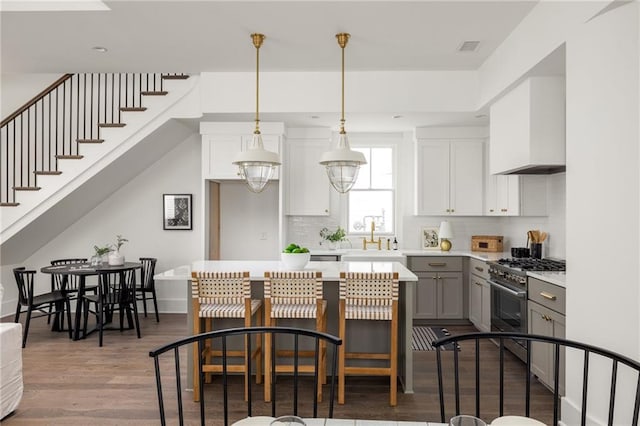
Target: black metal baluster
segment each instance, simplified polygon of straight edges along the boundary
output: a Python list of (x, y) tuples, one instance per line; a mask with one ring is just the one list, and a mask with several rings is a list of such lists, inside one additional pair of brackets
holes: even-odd
[[(89, 119), (90, 131), (90, 138), (93, 139), (93, 122), (94, 124), (93, 116), (93, 112), (94, 106), (93, 108), (94, 80), (94, 75), (95, 74), (91, 73), (90, 92), (90, 115)], [(100, 136), (99, 127), (97, 130), (97, 138), (101, 137)]]

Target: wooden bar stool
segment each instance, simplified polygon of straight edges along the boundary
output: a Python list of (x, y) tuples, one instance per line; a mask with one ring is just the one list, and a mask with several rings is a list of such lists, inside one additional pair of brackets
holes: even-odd
[[(252, 327), (252, 317), (256, 315), (256, 325), (262, 325), (262, 300), (251, 299), (251, 288), (249, 276), (249, 272), (201, 272), (193, 271), (192, 279), (193, 331), (194, 335), (213, 330), (213, 319), (232, 318), (244, 319), (244, 327)], [(245, 374), (245, 401), (248, 397), (248, 382), (252, 373), (247, 369), (248, 357), (257, 359), (256, 366), (256, 383), (261, 383), (262, 371), (262, 347), (260, 335), (256, 335), (256, 345), (251, 354), (247, 353), (245, 344), (245, 350), (226, 351), (228, 356), (237, 357), (244, 357), (244, 364), (227, 365), (227, 371)], [(194, 401), (198, 401), (200, 381), (198, 364), (199, 357), (203, 357), (203, 373), (222, 373), (222, 363), (214, 364), (211, 357), (221, 356), (221, 351), (208, 346), (199, 355), (197, 345), (194, 345), (193, 355), (194, 359), (193, 365)]]
[[(390, 377), (390, 406), (397, 406), (397, 371), (398, 349), (398, 273), (377, 273), (341, 272), (340, 277), (339, 316), (339, 337), (344, 341), (339, 350), (338, 403), (343, 405), (345, 401), (345, 375), (377, 375)], [(390, 321), (390, 346), (389, 353), (347, 352), (348, 339), (346, 335), (346, 320), (363, 320)], [(363, 360), (389, 360), (388, 366), (384, 367), (352, 366), (346, 366), (346, 359)]]
[[(275, 326), (277, 319), (315, 319), (315, 325), (316, 331), (326, 332), (326, 312), (327, 302), (323, 298), (323, 286), (322, 273), (318, 271), (275, 271), (265, 272), (264, 291), (265, 313), (265, 326)], [(276, 364), (273, 372), (271, 368), (272, 361), (271, 344), (271, 335), (266, 335), (265, 340), (264, 354), (265, 360), (265, 401), (271, 401), (272, 385), (275, 373), (284, 372), (293, 372), (293, 365)], [(318, 381), (317, 400), (322, 402), (322, 385), (326, 383), (326, 345), (321, 341), (319, 361), (320, 365), (318, 369), (320, 378)], [(314, 372), (314, 365), (299, 365), (298, 372)], [(278, 351), (274, 357), (291, 357), (293, 351)], [(316, 351), (300, 351), (301, 356), (313, 357)]]

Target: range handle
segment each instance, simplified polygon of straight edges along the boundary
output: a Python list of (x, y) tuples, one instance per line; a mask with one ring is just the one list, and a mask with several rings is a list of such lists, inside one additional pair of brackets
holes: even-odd
[(510, 288), (506, 286), (489, 279), (487, 281), (490, 285), (495, 287), (502, 291), (504, 291), (510, 294), (519, 298), (526, 298), (527, 296), (527, 292), (525, 291), (517, 291)]

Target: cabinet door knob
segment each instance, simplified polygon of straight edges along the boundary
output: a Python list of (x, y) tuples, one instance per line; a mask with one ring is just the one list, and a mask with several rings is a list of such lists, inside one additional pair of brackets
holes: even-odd
[(509, 210), (507, 209), (503, 209), (505, 208), (501, 209), (501, 212), (506, 212)]
[(452, 209), (451, 208), (451, 212), (454, 212), (456, 210)]
[(489, 212), (494, 212), (494, 209), (490, 209)]
[(330, 211), (327, 209), (324, 210), (326, 214), (327, 213)]

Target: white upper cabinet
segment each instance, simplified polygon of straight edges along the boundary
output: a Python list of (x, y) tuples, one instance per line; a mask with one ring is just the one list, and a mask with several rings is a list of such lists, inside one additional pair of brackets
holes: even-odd
[(490, 174), (547, 174), (564, 171), (565, 161), (565, 77), (549, 76), (530, 77), (500, 98), (490, 107)]
[[(241, 179), (237, 166), (231, 163), (238, 153), (247, 149), (252, 139), (252, 130), (256, 123), (209, 123), (201, 123), (200, 131), (202, 135), (202, 174), (204, 179), (213, 179), (226, 180)], [(269, 151), (280, 153), (280, 146), (284, 136), (284, 125), (280, 123), (261, 123), (260, 127), (264, 148)], [(274, 181), (280, 178), (279, 165), (271, 176)]]
[[(548, 214), (547, 209), (547, 176), (541, 175), (493, 175), (489, 174), (486, 176), (485, 195), (485, 215), (492, 216), (545, 216)], [(490, 170), (488, 162), (485, 169)]]
[[(416, 215), (450, 215), (479, 216), (483, 214), (484, 184), (484, 139), (467, 138), (463, 139), (447, 138), (438, 139), (424, 138), (418, 133), (418, 138), (416, 142)], [(434, 134), (446, 134), (451, 132), (437, 132)]]
[(322, 153), (331, 149), (330, 143), (331, 129), (289, 129), (287, 133), (285, 174), (287, 192), (286, 215), (309, 216), (326, 216), (330, 214), (330, 184), (324, 167), (319, 164), (319, 159)]

